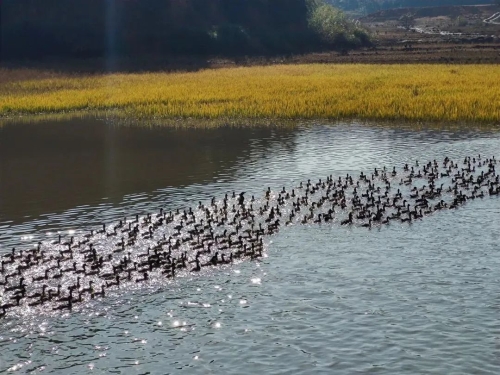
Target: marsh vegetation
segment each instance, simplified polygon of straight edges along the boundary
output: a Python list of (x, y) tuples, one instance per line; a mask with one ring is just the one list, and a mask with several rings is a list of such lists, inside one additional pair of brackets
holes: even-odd
[(55, 76), (47, 78), (13, 81), (0, 85), (0, 116), (5, 117), (18, 115), (75, 113), (104, 111), (120, 117), (151, 119), (207, 119), (221, 122), (242, 119), (332, 119), (349, 118), (387, 120), (497, 122), (500, 118), (499, 95), (500, 68), (496, 65), (301, 65), (276, 65), (219, 69), (185, 73), (111, 74), (87, 76)]

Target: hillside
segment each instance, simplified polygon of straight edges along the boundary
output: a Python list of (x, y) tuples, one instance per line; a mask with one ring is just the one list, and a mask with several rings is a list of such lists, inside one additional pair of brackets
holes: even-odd
[(482, 5), (483, 4), (494, 4), (495, 0), (328, 0), (329, 3), (343, 10), (360, 12), (364, 14), (376, 12), (382, 10), (401, 8), (435, 7), (446, 6)]
[[(70, 0), (2, 0), (1, 23), (2, 27), (1, 44), (2, 60), (41, 60), (54, 57), (79, 59), (96, 58), (117, 59), (141, 57), (147, 55), (158, 57), (187, 56), (232, 56), (294, 54), (329, 49), (349, 49), (363, 44), (367, 39), (351, 38), (348, 34), (341, 38), (323, 38), (330, 33), (310, 26), (309, 17), (322, 4), (311, 0)], [(334, 33), (343, 33), (346, 27), (345, 22), (339, 30), (338, 24), (331, 25)]]
[(360, 19), (363, 22), (383, 22), (393, 20), (399, 20), (404, 15), (410, 13), (416, 18), (433, 17), (451, 17), (449, 18), (463, 17), (471, 20), (475, 19), (481, 21), (495, 12), (498, 6), (494, 5), (467, 5), (463, 6), (442, 6), (420, 7), (405, 7), (382, 10), (372, 13)]

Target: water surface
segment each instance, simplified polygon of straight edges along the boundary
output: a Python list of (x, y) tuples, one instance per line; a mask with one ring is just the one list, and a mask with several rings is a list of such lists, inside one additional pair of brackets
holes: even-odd
[[(371, 230), (325, 225), (287, 227), (267, 241), (268, 257), (259, 262), (245, 262), (169, 283), (160, 288), (138, 288), (92, 304), (84, 310), (60, 316), (0, 320), (0, 371), (67, 373), (189, 373), (385, 373), (404, 374), (427, 373), (498, 373), (500, 287), (499, 232), (500, 199), (490, 197), (467, 204), (459, 210), (436, 213), (410, 225), (397, 224)], [(405, 163), (476, 155), (499, 156), (500, 134), (496, 130), (422, 127), (417, 131), (395, 126), (348, 124), (310, 124), (293, 128), (223, 128), (206, 130), (130, 127), (104, 121), (87, 119), (65, 123), (13, 124), (0, 127), (0, 254), (15, 246), (30, 246), (39, 239), (118, 220), (125, 215), (191, 206), (234, 190), (260, 195), (268, 188), (294, 187), (301, 181), (371, 171), (376, 167), (400, 165)]]

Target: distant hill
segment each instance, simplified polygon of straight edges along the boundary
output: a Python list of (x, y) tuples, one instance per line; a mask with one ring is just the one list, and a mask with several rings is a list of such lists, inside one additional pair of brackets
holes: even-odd
[(448, 6), (467, 5), (491, 4), (495, 3), (495, 0), (326, 0), (331, 4), (341, 9), (351, 11), (359, 11), (367, 14), (382, 10), (397, 8), (420, 7)]
[(483, 5), (475, 6), (468, 5), (464, 6), (436, 6), (428, 7), (406, 8), (405, 7), (388, 9), (374, 12), (360, 19), (364, 22), (381, 22), (393, 20), (399, 20), (404, 14), (412, 13), (415, 18), (434, 17), (446, 16), (454, 18), (459, 17), (471, 17), (485, 18), (498, 10), (498, 6), (492, 5)]

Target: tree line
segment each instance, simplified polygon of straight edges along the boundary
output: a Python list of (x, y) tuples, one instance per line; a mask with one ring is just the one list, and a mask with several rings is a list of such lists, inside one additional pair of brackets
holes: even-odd
[[(131, 57), (144, 54), (165, 55), (255, 55), (301, 53), (331, 48), (346, 49), (369, 43), (369, 38), (363, 30), (349, 26), (349, 30), (344, 30), (338, 25), (348, 25), (344, 18), (340, 24), (329, 18), (329, 23), (322, 24), (318, 22), (318, 9), (322, 7), (321, 14), (337, 14), (331, 6), (325, 11), (323, 0), (70, 0), (1, 0), (1, 47), (2, 59), (42, 59), (46, 57), (86, 58), (103, 57), (110, 55)], [(335, 35), (346, 34), (337, 38), (324, 30), (332, 25), (336, 27)]]

